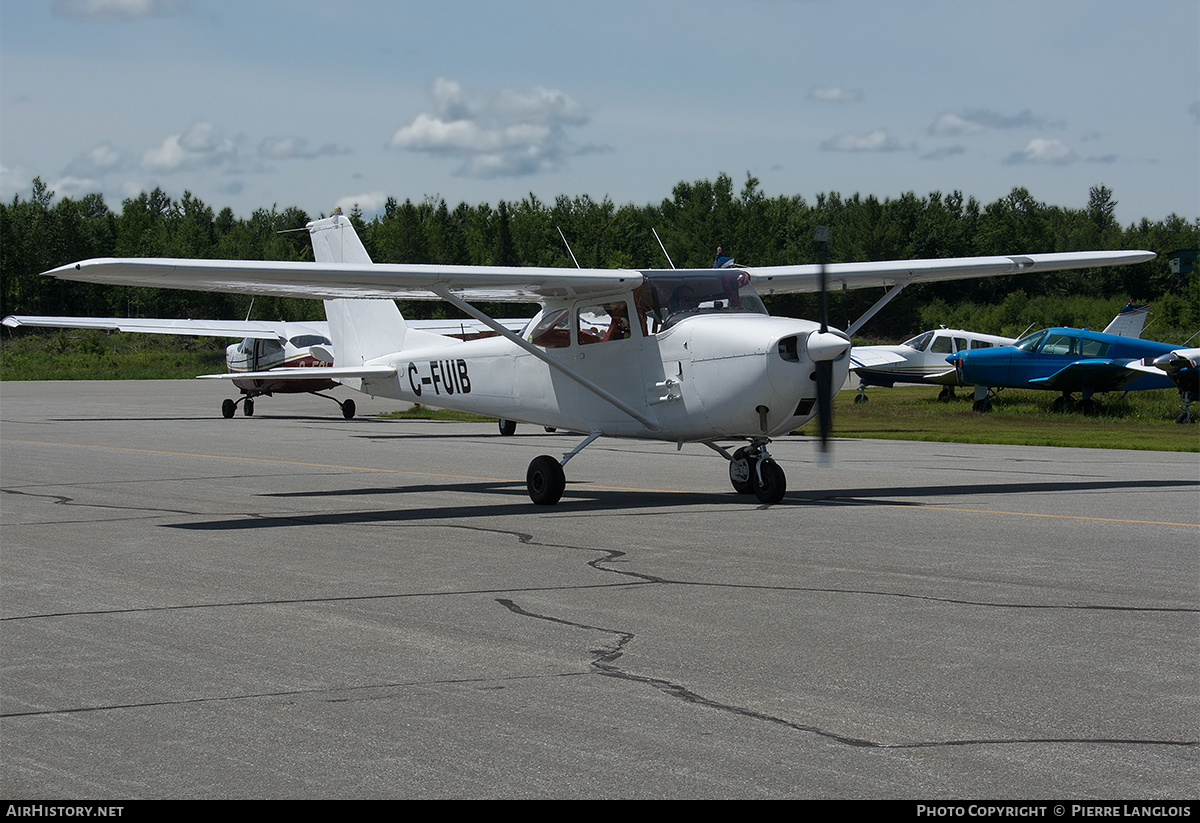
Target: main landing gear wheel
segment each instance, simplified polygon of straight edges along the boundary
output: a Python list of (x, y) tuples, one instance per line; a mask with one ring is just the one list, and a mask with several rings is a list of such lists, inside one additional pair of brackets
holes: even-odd
[(531, 461), (527, 473), (527, 490), (532, 501), (538, 505), (554, 505), (559, 501), (565, 489), (565, 473), (559, 461), (550, 456), (542, 455)]
[(754, 478), (756, 459), (750, 455), (750, 448), (742, 447), (735, 451), (729, 465), (729, 474), (731, 483), (736, 493), (746, 495), (754, 493)]
[(225, 399), (222, 404), (222, 414), (224, 418), (228, 419), (234, 416), (236, 409), (236, 402), (231, 399)]
[(348, 420), (353, 419), (356, 413), (356, 405), (353, 399), (347, 399), (340, 404), (343, 417)]
[(975, 401), (973, 404), (972, 410), (976, 412), (985, 413), (991, 411), (991, 402), (990, 398), (983, 398), (985, 399)]
[(254, 411), (254, 406), (252, 398), (247, 397), (244, 402), (243, 407), (243, 412), (244, 416), (249, 417), (253, 415)]
[(951, 401), (956, 399), (955, 390), (953, 386), (946, 386), (941, 389), (936, 400), (943, 402)]
[(780, 502), (786, 491), (786, 479), (783, 470), (769, 457), (758, 461), (753, 473), (754, 486), (753, 491), (760, 502), (766, 505), (772, 505)]
[(509, 420), (501, 418), (498, 422), (499, 433), (503, 436), (510, 436), (514, 434), (516, 430), (516, 421)]

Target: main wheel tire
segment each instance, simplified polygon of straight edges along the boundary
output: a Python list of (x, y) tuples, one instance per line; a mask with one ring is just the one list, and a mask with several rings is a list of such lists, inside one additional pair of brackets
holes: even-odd
[(755, 468), (755, 460), (749, 456), (749, 448), (743, 447), (736, 450), (729, 465), (729, 474), (731, 483), (736, 493), (748, 495), (754, 493), (754, 481), (753, 476)]
[(509, 420), (501, 418), (498, 422), (499, 433), (503, 436), (510, 436), (514, 434), (516, 429), (516, 421)]
[(343, 417), (348, 420), (353, 419), (356, 413), (356, 405), (353, 399), (348, 399), (340, 404)]
[(225, 399), (222, 404), (222, 414), (224, 418), (228, 419), (234, 416), (236, 409), (236, 402), (231, 399)]
[(860, 394), (854, 397), (853, 404), (860, 404), (868, 402), (869, 398), (866, 394)]
[(1085, 398), (1080, 400), (1076, 407), (1077, 411), (1085, 415), (1092, 415), (1096, 413), (1097, 407), (1095, 401), (1089, 398)]
[(771, 505), (781, 502), (786, 490), (786, 479), (783, 471), (770, 457), (759, 461), (754, 474), (754, 493), (762, 504)]
[(985, 399), (975, 401), (973, 404), (973, 411), (983, 413), (991, 412), (991, 403), (990, 398), (983, 398)]
[(561, 465), (554, 457), (543, 455), (531, 461), (527, 473), (527, 488), (530, 498), (535, 504), (548, 506), (556, 504), (560, 499), (565, 489), (565, 473)]
[(254, 404), (252, 399), (248, 397), (243, 404), (243, 412), (244, 416), (248, 417), (253, 416), (254, 410)]

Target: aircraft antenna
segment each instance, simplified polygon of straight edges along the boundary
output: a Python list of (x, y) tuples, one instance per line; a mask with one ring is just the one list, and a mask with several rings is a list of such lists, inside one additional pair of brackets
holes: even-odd
[(577, 268), (578, 269), (582, 269), (576, 258), (565, 236), (560, 227), (556, 226), (556, 228), (562, 239), (566, 248)]
[[(818, 458), (820, 462), (827, 464), (829, 460), (829, 438), (832, 428), (832, 386), (833, 364), (832, 360), (820, 360), (815, 363), (820, 439)], [(831, 232), (828, 226), (817, 226), (814, 231), (819, 264), (820, 334), (827, 334), (829, 306), (826, 269)]]
[(676, 268), (655, 228), (652, 227), (652, 231), (672, 269), (676, 269)]
[(252, 312), (254, 301), (254, 296), (252, 296), (248, 309), (246, 317), (246, 321), (249, 321)]

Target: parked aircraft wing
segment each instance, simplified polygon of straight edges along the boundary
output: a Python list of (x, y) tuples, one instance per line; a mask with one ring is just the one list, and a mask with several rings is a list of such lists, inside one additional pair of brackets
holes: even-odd
[(862, 368), (876, 368), (905, 362), (905, 358), (898, 353), (882, 350), (881, 347), (871, 346), (867, 347), (855, 347), (851, 349), (851, 370), (856, 370)]
[[(1156, 254), (1146, 251), (1092, 251), (1086, 252), (894, 261), (871, 263), (844, 263), (827, 265), (828, 289), (833, 290), (896, 285), (917, 282), (930, 282), (1093, 267), (1136, 264), (1154, 259)], [(762, 295), (790, 292), (815, 292), (820, 290), (818, 265), (759, 267), (746, 268), (757, 292)]]
[[(1045, 388), (1067, 392), (1078, 391), (1088, 387), (1098, 392), (1116, 391), (1141, 376), (1141, 372), (1128, 361), (1119, 361), (1100, 359), (1085, 359), (1073, 362), (1051, 375), (1029, 380), (1029, 388)], [(1134, 365), (1140, 361), (1133, 361)]]
[[(11, 327), (39, 327), (73, 329), (96, 329), (137, 333), (238, 338), (270, 339), (282, 342), (288, 339), (287, 324), (255, 321), (239, 321), (121, 318), (98, 318), (9, 315), (2, 320), (3, 325)], [(326, 324), (322, 321), (313, 325), (316, 332), (321, 333)], [(299, 324), (292, 324), (290, 333), (295, 334)]]

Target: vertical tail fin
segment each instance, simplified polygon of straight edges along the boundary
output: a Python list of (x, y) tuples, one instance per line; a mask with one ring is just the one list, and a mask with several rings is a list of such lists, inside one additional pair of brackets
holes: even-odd
[[(337, 365), (361, 365), (367, 361), (402, 349), (407, 325), (394, 301), (387, 299), (337, 299), (324, 301)], [(315, 262), (322, 263), (372, 264), (371, 259), (349, 220), (337, 209), (331, 217), (307, 223), (313, 247)]]
[(1116, 316), (1104, 330), (1104, 333), (1118, 335), (1133, 338), (1140, 338), (1149, 308), (1149, 305), (1135, 305), (1130, 301)]

